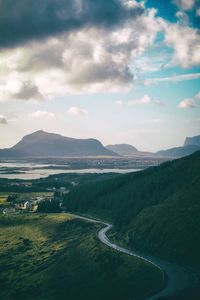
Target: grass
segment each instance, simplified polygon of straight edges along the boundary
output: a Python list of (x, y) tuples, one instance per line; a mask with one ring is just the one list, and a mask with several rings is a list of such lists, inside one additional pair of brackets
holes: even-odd
[(1, 196), (0, 194), (0, 205), (4, 205), (6, 201), (7, 197), (5, 196)]
[(27, 192), (23, 193), (13, 192), (0, 192), (0, 198), (3, 197), (8, 197), (6, 196), (16, 194), (20, 197), (25, 197), (25, 196), (30, 198), (35, 197), (52, 197), (53, 193), (54, 192)]
[(94, 224), (73, 218), (66, 214), (51, 214), (47, 215), (31, 214), (26, 215), (0, 216), (0, 223), (0, 299), (5, 300), (59, 300), (63, 299), (72, 300), (98, 300), (102, 299), (107, 300), (145, 299), (145, 297), (161, 287), (163, 283), (163, 279), (159, 271), (143, 261), (115, 251), (102, 244), (96, 237), (96, 233), (100, 228), (100, 224)]
[(9, 195), (18, 195), (16, 202), (17, 203), (24, 200), (29, 200), (33, 199), (37, 197), (42, 197), (46, 199), (49, 199), (53, 197), (53, 193), (51, 192), (36, 192), (24, 193), (0, 192), (0, 208), (2, 205), (2, 209), (4, 207), (9, 206), (9, 202), (6, 202)]
[(29, 192), (31, 193), (26, 193), (18, 194), (22, 196), (33, 197), (48, 197), (46, 198), (51, 197), (53, 196), (53, 192)]

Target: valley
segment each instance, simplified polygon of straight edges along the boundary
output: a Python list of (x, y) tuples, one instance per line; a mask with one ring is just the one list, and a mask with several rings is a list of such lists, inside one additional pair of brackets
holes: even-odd
[(108, 248), (97, 240), (96, 231), (100, 229), (102, 225), (83, 221), (66, 214), (25, 214), (22, 216), (0, 216), (1, 231), (0, 234), (0, 280), (1, 286), (0, 299), (31, 299), (56, 299), (60, 300), (67, 296), (67, 299), (73, 300), (84, 299), (103, 299), (107, 300), (122, 299), (127, 300), (134, 297), (134, 299), (143, 299), (152, 294), (163, 286), (163, 279), (159, 271), (143, 261), (139, 259), (115, 251)]
[[(121, 174), (116, 172), (108, 173), (66, 173), (52, 175), (44, 178), (24, 180), (16, 179), (0, 178), (0, 221), (2, 232), (2, 244), (0, 254), (0, 264), (4, 270), (0, 278), (5, 278), (9, 285), (13, 281), (13, 286), (7, 294), (8, 289), (6, 285), (2, 293), (4, 299), (10, 299), (17, 300), (18, 291), (21, 299), (32, 291), (28, 282), (19, 285), (23, 277), (23, 272), (30, 275), (34, 283), (33, 292), (35, 299), (62, 299), (62, 293), (60, 289), (64, 289), (63, 294), (67, 292), (62, 282), (59, 290), (51, 285), (44, 278), (45, 270), (51, 270), (51, 264), (65, 249), (67, 254), (76, 251), (75, 245), (79, 245), (90, 253), (90, 248), (95, 249), (94, 256), (90, 261), (92, 273), (96, 267), (96, 253), (102, 248), (116, 257), (124, 256), (129, 262), (126, 276), (124, 271), (119, 270), (121, 284), (116, 294), (110, 291), (106, 282), (100, 283), (96, 277), (90, 291), (88, 277), (83, 287), (86, 293), (83, 299), (89, 299), (95, 296), (95, 300), (104, 298), (117, 299), (117, 295), (123, 295), (124, 299), (129, 299), (131, 294), (136, 299), (148, 299), (147, 295), (156, 294), (165, 295), (165, 299), (198, 299), (200, 266), (198, 252), (199, 254), (199, 197), (200, 151), (189, 156), (176, 160), (169, 161), (140, 171)], [(108, 236), (111, 241), (109, 245), (113, 250), (101, 245), (96, 236), (96, 232), (101, 229), (102, 223), (87, 222), (64, 212), (93, 217), (113, 224), (113, 228), (107, 232)], [(173, 290), (179, 291), (178, 295), (165, 293), (163, 277), (163, 272), (168, 276), (167, 283), (172, 281)], [(44, 258), (44, 269), (39, 267), (32, 273), (30, 264), (33, 259), (34, 267), (42, 265), (40, 251), (47, 246), (53, 249), (46, 252)], [(68, 276), (70, 269), (75, 267), (74, 260), (71, 265), (65, 265), (63, 272), (55, 266), (53, 277), (57, 281), (60, 277), (56, 277), (56, 272)], [(9, 271), (11, 256), (8, 252), (12, 250), (14, 254), (11, 264), (21, 268), (21, 276)], [(39, 246), (34, 239), (39, 239), (32, 225), (33, 223), (47, 241)], [(78, 223), (78, 229), (69, 226), (69, 232), (65, 231), (65, 225), (68, 219)], [(73, 278), (69, 277), (70, 282), (80, 282), (80, 275), (78, 269), (74, 273)], [(142, 267), (147, 264), (149, 268), (151, 279), (146, 279)], [(109, 283), (112, 277), (107, 268), (101, 271), (98, 266), (98, 272), (107, 272), (99, 278), (109, 277)], [(147, 287), (143, 290), (137, 282), (141, 275)], [(139, 276), (134, 266), (135, 258), (141, 266)], [(65, 241), (61, 238), (68, 239), (68, 235), (71, 242), (67, 251)], [(69, 299), (78, 299), (78, 294), (70, 294)], [(100, 285), (104, 286), (99, 295), (96, 286)], [(156, 271), (153, 264), (148, 265), (148, 260), (156, 262)], [(17, 242), (15, 236), (19, 236), (18, 229), (22, 234)], [(105, 238), (99, 236), (101, 241), (107, 244)], [(118, 263), (117, 258), (112, 268), (117, 267)], [(62, 223), (61, 230), (56, 229), (60, 223)], [(53, 231), (50, 234), (51, 240), (47, 240), (52, 227)], [(39, 285), (44, 285), (44, 290), (39, 289)], [(15, 247), (22, 249), (22, 254), (18, 251)], [(81, 272), (88, 272), (84, 266)], [(4, 243), (6, 236), (11, 238)], [(85, 240), (87, 235), (91, 236), (89, 240)], [(101, 260), (105, 263), (104, 253)], [(135, 282), (130, 285), (129, 280), (133, 280)], [(28, 265), (26, 255), (30, 258)], [(21, 168), (16, 163), (15, 168)], [(149, 287), (150, 282), (154, 292)], [(40, 293), (45, 294), (42, 298)], [(126, 254), (132, 257), (127, 258)], [(184, 290), (180, 286), (185, 286)], [(57, 245), (57, 236), (59, 241)], [(86, 241), (86, 250), (84, 245)], [(93, 246), (93, 238), (95, 242)]]
[(34, 1), (30, 0), (0, 0), (0, 300), (200, 300), (200, 26), (200, 0), (59, 0)]

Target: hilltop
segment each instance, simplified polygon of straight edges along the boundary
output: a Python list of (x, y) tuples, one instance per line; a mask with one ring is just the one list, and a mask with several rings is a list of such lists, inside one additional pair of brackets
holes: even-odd
[(191, 154), (199, 150), (200, 150), (200, 134), (199, 136), (191, 137), (186, 137), (183, 146), (171, 148), (166, 150), (161, 150), (156, 153), (156, 154), (161, 156), (168, 157), (176, 158), (186, 156)]
[(114, 223), (119, 236), (124, 237), (125, 242), (130, 246), (142, 251), (161, 257), (168, 260), (192, 267), (200, 270), (200, 259), (199, 255), (200, 249), (200, 204), (199, 200), (200, 196), (200, 150), (190, 156), (165, 163), (157, 167), (152, 167), (141, 172), (122, 175), (112, 179), (96, 183), (75, 188), (70, 194), (66, 196), (64, 201), (67, 210), (75, 212), (84, 213), (110, 220)]
[(119, 154), (119, 155), (126, 156), (131, 156), (137, 153), (138, 153), (138, 151), (134, 146), (127, 144), (116, 144), (114, 145), (108, 145), (105, 147), (109, 150)]
[(21, 141), (14, 146), (8, 149), (4, 149), (0, 150), (0, 157), (5, 158), (9, 158), (40, 157), (77, 157), (100, 156), (118, 156), (118, 154), (112, 152), (107, 149), (103, 146), (101, 142), (95, 139), (77, 139), (63, 136), (58, 134), (45, 132), (45, 131), (40, 130), (31, 134), (24, 136)]

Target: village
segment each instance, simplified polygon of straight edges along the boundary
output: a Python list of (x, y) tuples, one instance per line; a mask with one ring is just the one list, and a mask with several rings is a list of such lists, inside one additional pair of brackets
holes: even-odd
[(25, 213), (33, 213), (37, 212), (39, 207), (40, 207), (41, 203), (49, 203), (57, 201), (61, 207), (61, 202), (62, 196), (70, 192), (69, 191), (66, 187), (61, 187), (57, 189), (54, 186), (51, 190), (50, 188), (47, 192), (21, 193), (15, 193), (11, 194), (3, 193), (0, 194), (0, 212), (4, 215), (16, 214)]

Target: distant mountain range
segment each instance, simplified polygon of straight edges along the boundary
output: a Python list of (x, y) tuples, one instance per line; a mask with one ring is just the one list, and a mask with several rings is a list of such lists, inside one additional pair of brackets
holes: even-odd
[(116, 144), (112, 145), (107, 145), (106, 147), (107, 149), (116, 153), (121, 156), (128, 157), (133, 157), (137, 158), (141, 157), (156, 157), (156, 155), (154, 153), (150, 152), (146, 152), (140, 151), (135, 147), (129, 144)]
[(200, 134), (199, 136), (191, 137), (186, 137), (184, 144), (184, 146), (172, 148), (165, 150), (158, 151), (156, 154), (161, 156), (168, 157), (176, 158), (186, 156), (191, 154), (199, 150), (200, 150)]
[(11, 148), (5, 149), (0, 150), (0, 158), (20, 158), (37, 157), (77, 157), (100, 156), (118, 156), (118, 154), (114, 153), (103, 146), (98, 140), (94, 139), (78, 139), (66, 137), (62, 136), (58, 134), (50, 133), (41, 130), (25, 136), (21, 141)]
[(157, 157), (176, 158), (186, 156), (191, 154), (199, 150), (200, 150), (200, 134), (199, 136), (191, 137), (186, 137), (185, 141), (183, 146), (171, 148), (166, 150), (161, 150), (155, 153), (149, 152), (143, 152), (138, 150), (138, 149), (131, 145), (127, 144), (120, 144), (110, 145), (106, 146), (107, 149), (116, 153), (120, 155), (120, 156), (133, 157)]
[(109, 150), (119, 154), (119, 155), (126, 156), (130, 156), (138, 153), (139, 152), (134, 146), (127, 144), (117, 144), (113, 145), (108, 145), (105, 147)]
[(191, 154), (195, 152), (196, 151), (200, 150), (200, 146), (194, 145), (189, 145), (187, 146), (171, 148), (166, 150), (157, 151), (159, 152), (155, 153), (159, 156), (161, 156), (175, 158), (186, 156)]
[(188, 146), (195, 145), (200, 147), (200, 135), (192, 137), (186, 137), (185, 141), (184, 146)]
[(200, 136), (190, 137), (186, 137), (184, 144), (184, 146), (159, 151), (155, 153), (149, 152), (143, 152), (131, 145), (127, 144), (117, 144), (104, 147), (101, 142), (96, 139), (80, 139), (65, 137), (58, 134), (45, 132), (45, 131), (40, 130), (31, 134), (24, 136), (20, 142), (10, 148), (0, 150), (0, 158), (10, 158), (21, 159), (26, 158), (71, 157), (96, 157), (100, 156), (115, 157), (121, 156), (122, 157), (143, 158), (147, 157), (152, 158), (164, 157), (169, 158), (176, 158), (189, 155), (200, 149)]

